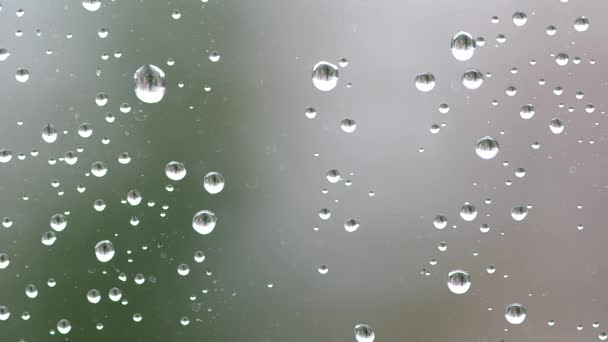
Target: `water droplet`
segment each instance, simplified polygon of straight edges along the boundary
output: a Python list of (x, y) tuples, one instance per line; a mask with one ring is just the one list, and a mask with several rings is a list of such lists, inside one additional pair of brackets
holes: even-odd
[(96, 162), (94, 162), (91, 166), (91, 172), (94, 176), (99, 177), (103, 177), (107, 172), (107, 168), (106, 164), (100, 161)]
[(108, 295), (109, 299), (114, 302), (118, 302), (122, 297), (122, 291), (118, 288), (114, 287), (109, 290)]
[(525, 219), (527, 215), (527, 210), (525, 206), (517, 206), (513, 208), (512, 207), (511, 214), (512, 218), (516, 221), (521, 221)]
[(326, 208), (322, 208), (318, 213), (319, 217), (323, 220), (328, 220), (331, 216), (331, 211), (328, 209)]
[(460, 31), (452, 38), (451, 43), (451, 50), (452, 54), (457, 60), (461, 61), (465, 61), (470, 59), (474, 54), (476, 47), (476, 43), (472, 36), (468, 32)]
[(560, 66), (564, 66), (568, 64), (569, 60), (569, 56), (565, 53), (558, 53), (555, 58), (555, 62)]
[(225, 185), (225, 181), (222, 175), (218, 172), (213, 172), (208, 173), (204, 176), (203, 185), (206, 191), (211, 194), (216, 194), (222, 191)]
[(316, 108), (310, 107), (305, 110), (305, 115), (308, 119), (312, 119), (316, 117), (317, 113), (315, 109)]
[(522, 106), (522, 108), (520, 110), (520, 117), (523, 119), (531, 119), (535, 114), (535, 110), (533, 106), (529, 104)]
[(476, 207), (468, 203), (465, 203), (462, 207), (460, 211), (460, 215), (463, 220), (468, 221), (472, 221), (476, 218), (477, 214), (477, 210)]
[(192, 221), (192, 226), (197, 233), (204, 235), (211, 233), (214, 229), (216, 225), (217, 219), (216, 215), (212, 212), (208, 210), (201, 210), (194, 215)]
[(462, 85), (468, 89), (474, 90), (477, 89), (483, 84), (484, 78), (483, 74), (478, 70), (476, 69), (469, 69), (463, 74), (462, 79)]
[(93, 304), (96, 304), (100, 302), (101, 298), (101, 293), (99, 290), (95, 289), (92, 289), (88, 291), (86, 296), (88, 301)]
[(341, 128), (344, 132), (349, 133), (350, 133), (354, 132), (356, 128), (356, 124), (354, 120), (346, 118), (341, 121)]
[(115, 253), (115, 249), (113, 243), (108, 240), (103, 240), (98, 242), (95, 246), (95, 254), (98, 260), (103, 263), (108, 262), (114, 257)]
[(176, 20), (179, 20), (181, 17), (181, 12), (180, 14), (179, 10), (173, 10), (171, 14), (172, 18)]
[(145, 64), (138, 69), (134, 74), (134, 88), (137, 98), (143, 102), (148, 103), (157, 103), (161, 101), (165, 93), (165, 73), (157, 66), (150, 64)]
[(366, 324), (357, 324), (354, 329), (355, 337), (357, 341), (358, 342), (373, 342), (375, 338), (375, 334), (373, 328), (370, 326)]
[(450, 291), (455, 294), (462, 294), (466, 293), (469, 289), (471, 285), (470, 279), (470, 275), (466, 272), (461, 270), (454, 270), (450, 272), (449, 271), (448, 276), (447, 285)]
[(65, 216), (62, 214), (59, 213), (52, 215), (50, 219), (50, 227), (54, 230), (58, 232), (62, 231), (66, 228), (67, 224), (67, 220)]
[(312, 77), (312, 82), (316, 88), (322, 91), (329, 91), (335, 88), (338, 82), (339, 76), (337, 66), (325, 61), (321, 61), (316, 64), (313, 68)]
[(476, 142), (475, 149), (476, 154), (481, 158), (486, 160), (493, 159), (498, 154), (500, 147), (498, 141), (494, 138), (490, 136), (486, 136), (481, 138)]
[(434, 220), (433, 223), (434, 227), (438, 229), (442, 229), (446, 227), (448, 223), (448, 221), (446, 217), (442, 215), (437, 215)]
[(165, 169), (165, 173), (168, 178), (174, 181), (178, 181), (183, 179), (186, 175), (187, 172), (185, 167), (182, 163), (175, 161), (171, 161), (166, 165)]
[(332, 169), (333, 170), (329, 170), (326, 175), (326, 178), (329, 182), (334, 184), (339, 182), (341, 179), (341, 174), (338, 170)]
[(7, 254), (3, 253), (0, 253), (0, 269), (4, 269), (9, 266), (10, 262), (10, 260)]
[(86, 123), (82, 123), (79, 127), (78, 129), (78, 133), (80, 137), (85, 138), (87, 138), (91, 136), (93, 132), (93, 130), (90, 124)]
[(8, 163), (12, 158), (12, 153), (10, 150), (6, 149), (2, 149), (1, 151), (0, 149), (0, 163)]
[(86, 10), (91, 11), (98, 11), (101, 6), (101, 1), (99, 0), (83, 0), (82, 3), (82, 5)]
[(0, 61), (5, 61), (10, 55), (10, 54), (7, 49), (1, 48), (0, 49)]
[(70, 321), (66, 319), (61, 319), (57, 324), (57, 330), (59, 333), (64, 335), (69, 333), (72, 327)]
[(579, 32), (583, 32), (587, 30), (589, 26), (589, 21), (585, 16), (581, 16), (575, 20), (574, 25), (575, 30)]
[(520, 27), (525, 25), (527, 21), (527, 15), (523, 12), (515, 12), (512, 17), (513, 22), (515, 25)]
[(563, 132), (565, 127), (562, 121), (556, 118), (552, 119), (549, 125), (551, 131), (555, 134), (559, 134)]
[(38, 295), (38, 291), (36, 286), (32, 284), (30, 284), (25, 287), (25, 293), (28, 298), (33, 299), (37, 297)]
[(15, 77), (17, 81), (23, 83), (28, 81), (29, 79), (29, 71), (26, 69), (22, 68), (18, 68), (16, 72)]
[(345, 221), (344, 226), (345, 230), (348, 232), (353, 232), (357, 230), (359, 228), (360, 224), (358, 220), (354, 219), (349, 219)]
[(50, 246), (54, 244), (56, 240), (56, 236), (55, 232), (51, 231), (48, 231), (44, 233), (41, 238), (41, 242), (43, 245)]
[(179, 265), (178, 266), (177, 271), (180, 276), (186, 276), (189, 274), (190, 270), (189, 266), (186, 264), (181, 264)]
[(435, 76), (430, 73), (422, 73), (418, 75), (417, 75), (415, 79), (415, 85), (418, 90), (422, 92), (428, 92), (432, 90), (435, 86), (436, 81), (435, 80)]
[(194, 254), (194, 258), (195, 262), (200, 263), (202, 263), (205, 259), (206, 258), (205, 254), (201, 251), (196, 251)]
[(600, 332), (598, 335), (598, 339), (602, 341), (604, 341), (608, 339), (608, 333), (604, 332)]
[(521, 304), (517, 303), (514, 303), (507, 306), (505, 312), (505, 319), (510, 323), (516, 325), (523, 323), (527, 316), (527, 313), (525, 309)]
[(327, 265), (323, 264), (321, 264), (318, 268), (318, 272), (323, 275), (327, 274), (328, 273), (328, 269)]
[(211, 51), (209, 55), (209, 60), (212, 62), (217, 62), (219, 61), (221, 56), (220, 56), (219, 52), (215, 51)]
[(52, 124), (47, 124), (42, 128), (41, 132), (42, 140), (48, 143), (52, 143), (55, 142), (58, 136), (58, 132)]

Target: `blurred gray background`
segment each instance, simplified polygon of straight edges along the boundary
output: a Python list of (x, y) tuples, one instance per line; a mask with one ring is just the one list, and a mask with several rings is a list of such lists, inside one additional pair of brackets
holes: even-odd
[[(0, 65), (2, 117), (0, 147), (13, 151), (13, 160), (0, 166), (0, 217), (11, 217), (11, 228), (0, 228), (0, 252), (10, 255), (10, 266), (0, 271), (0, 304), (9, 307), (12, 317), (0, 323), (0, 341), (354, 341), (353, 327), (360, 322), (373, 325), (377, 341), (549, 341), (594, 340), (608, 326), (606, 243), (606, 139), (605, 120), (607, 3), (603, 1), (448, 1), (346, 0), (170, 1), (103, 1), (100, 11), (86, 12), (80, 1), (4, 0), (1, 12), (0, 46), (11, 53)], [(135, 97), (132, 76), (137, 68), (150, 62), (166, 72), (167, 92), (160, 104), (144, 104)], [(312, 66), (322, 59), (336, 64), (341, 57), (349, 59), (335, 90), (323, 93), (311, 83)], [(487, 41), (469, 62), (460, 62), (451, 57), (449, 39), (461, 29)], [(39, 242), (52, 214), (69, 211), (67, 227), (50, 248)], [(452, 295), (446, 287), (447, 272), (461, 268), (471, 273), (472, 287), (465, 295)], [(202, 237), (191, 228), (192, 215), (205, 208), (218, 214), (215, 232)], [(475, 156), (474, 141), (489, 134), (497, 138), (502, 150), (489, 162)], [(183, 161), (189, 174), (169, 193), (163, 167), (171, 160)], [(459, 78), (468, 67), (493, 73), (476, 92), (462, 87)], [(506, 304), (521, 302), (529, 312), (524, 325), (512, 326), (503, 318)], [(217, 170), (227, 179), (222, 193), (210, 196), (201, 186), (204, 174)], [(109, 264), (98, 263), (93, 248), (97, 240), (112, 239), (118, 253)], [(433, 72), (438, 82), (433, 92), (419, 93), (412, 80), (420, 72)], [(581, 64), (559, 67), (550, 54), (563, 52), (582, 58)], [(47, 161), (82, 146), (76, 166)], [(61, 132), (53, 145), (41, 141), (41, 128), (49, 122)], [(460, 220), (459, 209), (467, 201), (479, 208), (474, 222)], [(136, 208), (120, 202), (132, 188), (141, 191), (145, 200)], [(338, 169), (353, 185), (331, 184), (324, 177), (329, 169)], [(517, 223), (509, 217), (512, 206), (531, 205), (527, 219)], [(101, 178), (86, 175), (95, 160), (108, 164), (108, 174)], [(121, 288), (129, 304), (111, 303), (106, 293), (113, 286)], [(69, 335), (49, 334), (63, 317), (74, 325)], [(591, 20), (588, 32), (574, 31), (572, 22), (582, 14)], [(551, 118), (559, 118), (567, 125), (563, 134), (553, 135), (548, 127)], [(519, 117), (520, 107), (532, 103), (537, 114), (527, 122)], [(510, 18), (516, 10), (528, 14), (528, 24), (517, 28)], [(89, 304), (85, 294), (94, 287), (103, 293), (101, 304)], [(92, 124), (95, 133), (85, 140), (76, 131), (83, 121)], [(349, 134), (339, 129), (342, 118), (355, 119), (357, 130)], [(448, 217), (448, 227), (437, 231), (431, 222), (438, 213)], [(361, 228), (348, 234), (342, 226), (350, 217), (360, 220)], [(17, 68), (29, 69), (29, 81), (21, 84), (14, 79)], [(98, 108), (93, 98), (101, 91), (109, 96), (108, 105)], [(26, 284), (36, 284), (39, 296), (30, 300), (24, 293)], [(179, 263), (190, 264), (190, 274), (183, 278), (176, 273)], [(333, 211), (330, 219), (322, 222), (316, 213), (324, 207)], [(102, 213), (92, 209), (95, 199), (103, 199), (108, 206)], [(117, 156), (127, 151), (133, 159), (127, 166), (118, 163)], [(314, 120), (307, 119), (303, 111), (312, 105), (319, 112)], [(192, 261), (196, 249), (208, 256), (202, 265)], [(214, 50), (221, 54), (220, 62), (212, 63), (207, 55)], [(142, 286), (132, 282), (138, 272), (147, 276)], [(441, 102), (451, 105), (447, 115), (436, 110)], [(445, 123), (438, 134), (429, 133), (430, 125)], [(508, 85), (519, 89), (515, 97), (504, 95)], [(555, 37), (544, 33), (549, 24), (558, 27)], [(104, 26), (111, 31), (104, 40), (96, 32)], [(527, 170), (523, 179), (513, 175), (519, 166)], [(117, 116), (114, 124), (104, 121), (108, 111)], [(316, 270), (321, 263), (330, 267), (326, 276)], [(492, 226), (487, 234), (478, 229), (483, 222)], [(130, 113), (119, 112), (122, 103), (131, 105)], [(441, 240), (448, 244), (445, 253), (436, 249)], [(136, 228), (128, 223), (133, 215), (141, 221)], [(496, 43), (498, 33), (507, 36), (505, 44)], [(189, 326), (180, 325), (182, 315), (191, 318)], [(559, 85), (565, 90), (559, 97), (551, 90)], [(144, 319), (136, 324), (131, 316), (140, 312)], [(45, 284), (50, 277), (58, 282), (52, 289)], [(180, 10), (180, 20), (170, 17), (173, 10)], [(495, 274), (485, 272), (488, 265), (496, 265)], [(126, 283), (117, 278), (122, 271), (129, 277)], [(78, 183), (87, 187), (83, 194), (75, 190)], [(27, 322), (20, 317), (25, 310), (32, 316)], [(587, 104), (595, 105), (594, 113), (584, 111)]]

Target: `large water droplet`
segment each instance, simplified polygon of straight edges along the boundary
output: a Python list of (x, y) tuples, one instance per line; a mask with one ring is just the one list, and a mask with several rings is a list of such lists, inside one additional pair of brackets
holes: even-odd
[(83, 0), (82, 2), (82, 6), (87, 10), (90, 11), (98, 11), (101, 6), (101, 1), (99, 0)]
[(52, 143), (56, 141), (58, 134), (57, 130), (55, 128), (52, 124), (48, 124), (43, 127), (41, 131), (42, 140), (48, 143)]
[(98, 242), (95, 246), (95, 254), (97, 258), (100, 262), (104, 262), (104, 263), (109, 261), (114, 257), (115, 253), (115, 249), (113, 243), (108, 240), (103, 240)]
[(92, 289), (88, 291), (86, 296), (88, 301), (93, 304), (96, 304), (100, 302), (101, 298), (101, 293), (99, 290), (95, 289)]
[(168, 178), (175, 181), (179, 181), (185, 177), (187, 172), (185, 167), (182, 163), (175, 161), (171, 161), (166, 165), (165, 169), (165, 173)]
[(70, 321), (66, 319), (61, 319), (57, 324), (57, 330), (59, 333), (64, 335), (69, 333), (72, 327)]
[(454, 270), (448, 273), (447, 286), (452, 293), (458, 294), (462, 294), (466, 293), (469, 289), (471, 285), (470, 279), (470, 275), (466, 272), (461, 270)]
[(511, 214), (512, 218), (516, 221), (521, 221), (525, 219), (527, 215), (528, 212), (526, 207), (524, 206), (517, 206), (513, 208), (512, 207)]
[(523, 119), (531, 119), (535, 114), (535, 110), (533, 106), (529, 104), (522, 106), (522, 108), (520, 110), (520, 117)]
[(338, 72), (337, 66), (325, 61), (318, 62), (313, 68), (312, 77), (313, 84), (316, 88), (322, 91), (329, 91), (335, 88), (338, 82), (339, 77)]
[(462, 77), (462, 85), (468, 89), (474, 90), (480, 88), (484, 80), (484, 76), (483, 75), (479, 70), (475, 69), (470, 69), (466, 71), (465, 72)]
[(477, 141), (475, 147), (475, 151), (478, 156), (483, 159), (489, 160), (494, 158), (498, 154), (500, 147), (498, 141), (494, 138), (490, 136), (485, 136)]
[(63, 231), (66, 227), (67, 225), (67, 221), (66, 217), (62, 214), (58, 213), (51, 216), (50, 221), (49, 223), (51, 228), (56, 231), (59, 232)]
[(554, 134), (558, 134), (562, 133), (565, 127), (563, 123), (560, 119), (555, 118), (553, 119), (552, 119), (549, 125), (550, 129)]
[(218, 172), (213, 172), (208, 173), (204, 176), (203, 185), (206, 191), (211, 194), (216, 194), (222, 191), (224, 187), (225, 183), (223, 176)]
[(463, 220), (468, 221), (472, 221), (476, 218), (477, 214), (477, 210), (476, 207), (468, 203), (465, 203), (462, 207), (460, 211), (460, 215)]
[(15, 77), (17, 81), (23, 83), (28, 81), (29, 79), (29, 72), (28, 70), (23, 68), (19, 68), (16, 72)]
[(510, 323), (516, 325), (520, 324), (524, 322), (527, 316), (527, 313), (525, 309), (521, 304), (517, 303), (514, 303), (507, 306), (505, 312), (505, 319)]
[(431, 91), (434, 87), (436, 82), (435, 79), (434, 75), (430, 73), (422, 73), (418, 75), (417, 75), (415, 79), (415, 85), (418, 90), (422, 92), (427, 92)]
[(373, 328), (370, 326), (366, 324), (357, 324), (354, 329), (355, 337), (357, 341), (358, 342), (373, 342), (375, 338), (375, 334)]
[(345, 221), (344, 226), (345, 230), (348, 232), (353, 232), (357, 230), (359, 228), (360, 224), (358, 220), (354, 219), (349, 219)]
[(192, 221), (192, 225), (195, 231), (200, 234), (205, 235), (211, 233), (214, 229), (216, 225), (217, 219), (214, 213), (210, 211), (206, 210), (201, 210), (194, 215)]
[(476, 43), (472, 36), (468, 32), (460, 31), (452, 38), (451, 43), (451, 51), (453, 55), (457, 60), (461, 61), (465, 61), (470, 59), (474, 54), (476, 47)]
[(146, 103), (158, 103), (164, 97), (165, 91), (165, 73), (157, 66), (149, 64), (145, 64), (138, 69), (134, 74), (135, 92), (139, 100)]
[(579, 32), (583, 32), (587, 30), (589, 26), (589, 21), (585, 16), (581, 16), (575, 20), (574, 25), (575, 30)]
[(525, 25), (527, 21), (527, 15), (523, 12), (515, 12), (512, 17), (513, 22), (516, 26), (520, 26), (520, 27)]

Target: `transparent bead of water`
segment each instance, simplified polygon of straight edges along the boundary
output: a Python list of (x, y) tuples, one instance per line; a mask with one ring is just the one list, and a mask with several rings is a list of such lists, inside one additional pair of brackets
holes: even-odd
[(454, 270), (450, 272), (449, 271), (448, 276), (447, 285), (450, 291), (455, 294), (462, 294), (466, 293), (469, 289), (471, 285), (470, 276), (467, 272), (460, 270)]
[(104, 177), (107, 172), (107, 168), (106, 164), (100, 161), (96, 162), (94, 162), (91, 166), (91, 172), (94, 176), (99, 177)]
[(344, 132), (349, 133), (350, 133), (354, 132), (356, 128), (356, 124), (354, 120), (346, 118), (341, 121), (341, 128)]
[(329, 91), (333, 89), (337, 86), (339, 75), (337, 66), (328, 62), (322, 61), (314, 65), (312, 73), (312, 81), (314, 86), (318, 89), (322, 91)]
[(354, 329), (355, 337), (357, 341), (358, 342), (373, 342), (375, 338), (375, 333), (373, 329), (370, 325), (364, 324), (357, 324)]
[(52, 124), (47, 124), (42, 128), (41, 133), (42, 139), (47, 143), (52, 143), (56, 141), (58, 136), (58, 132)]
[(133, 78), (135, 86), (134, 87), (135, 93), (138, 99), (146, 103), (157, 103), (161, 101), (165, 94), (166, 87), (165, 86), (165, 74), (163, 70), (156, 66), (151, 64), (145, 64), (135, 71)]
[(527, 208), (524, 206), (514, 206), (516, 207), (512, 208), (511, 213), (512, 218), (516, 221), (521, 221), (525, 219), (528, 213)]
[(499, 153), (500, 147), (498, 141), (494, 138), (490, 136), (486, 136), (481, 138), (476, 142), (475, 147), (475, 151), (478, 156), (483, 159), (488, 160), (493, 159)]
[(329, 182), (334, 184), (339, 182), (341, 179), (341, 174), (338, 170), (332, 169), (333, 170), (329, 170), (326, 175), (326, 178)]
[(187, 172), (185, 167), (182, 163), (175, 161), (171, 161), (166, 165), (165, 169), (165, 173), (168, 178), (172, 180), (177, 181), (181, 180), (185, 177)]
[(59, 333), (64, 335), (69, 333), (72, 327), (70, 321), (66, 319), (61, 319), (57, 324), (57, 330)]
[(203, 186), (208, 193), (212, 194), (216, 194), (220, 192), (224, 189), (225, 181), (223, 176), (218, 172), (213, 171), (208, 173), (204, 176), (203, 182)]
[(533, 106), (529, 104), (522, 106), (522, 108), (520, 110), (520, 117), (527, 120), (532, 118), (535, 114), (535, 110)]
[(511, 324), (516, 325), (520, 324), (524, 322), (527, 316), (527, 312), (525, 308), (520, 303), (514, 303), (507, 306), (505, 312), (505, 319)]
[(515, 12), (512, 17), (513, 22), (515, 25), (520, 27), (525, 25), (527, 21), (527, 15), (523, 12)]
[(108, 240), (103, 240), (98, 242), (95, 246), (95, 253), (96, 257), (99, 261), (104, 263), (109, 261), (114, 257), (115, 253), (115, 249), (113, 243)]
[(462, 83), (465, 88), (472, 90), (478, 89), (483, 84), (484, 78), (483, 74), (478, 70), (476, 69), (470, 69), (466, 71), (465, 72), (462, 77)]
[(66, 227), (67, 225), (67, 221), (66, 217), (62, 214), (58, 213), (51, 216), (50, 221), (49, 223), (51, 228), (56, 231), (59, 232), (63, 231)]
[(216, 225), (217, 221), (216, 215), (212, 212), (208, 210), (202, 210), (194, 214), (192, 221), (192, 226), (194, 230), (200, 234), (205, 235), (211, 233), (214, 229)]
[(101, 298), (101, 293), (99, 290), (95, 289), (92, 289), (88, 291), (86, 296), (88, 301), (93, 304), (96, 304), (100, 302)]
[(443, 215), (437, 215), (434, 220), (433, 223), (434, 227), (438, 229), (442, 229), (446, 227), (448, 223), (448, 222), (447, 218)]
[(565, 126), (561, 120), (556, 118), (555, 118), (551, 120), (549, 125), (551, 132), (555, 134), (559, 134), (563, 132), (565, 127)]
[(421, 73), (416, 76), (415, 81), (415, 85), (418, 90), (422, 92), (428, 92), (432, 90), (435, 86), (436, 83), (434, 75), (430, 73)]
[(476, 42), (470, 34), (463, 31), (459, 31), (452, 39), (450, 45), (452, 54), (457, 60), (462, 61), (466, 61), (473, 57), (476, 47)]
[(345, 230), (348, 232), (353, 232), (357, 230), (359, 228), (360, 224), (358, 220), (354, 219), (349, 219), (345, 221), (344, 226)]
[(587, 30), (589, 26), (589, 21), (585, 16), (581, 16), (575, 20), (574, 25), (575, 30), (579, 32), (583, 32)]
[(461, 207), (460, 214), (461, 218), (466, 221), (472, 221), (476, 218), (477, 214), (477, 210), (475, 206), (471, 204), (467, 203), (466, 203)]
[(83, 0), (82, 2), (82, 6), (87, 10), (93, 12), (99, 10), (101, 6), (101, 1), (99, 0)]
[(15, 77), (18, 82), (24, 83), (28, 81), (29, 79), (29, 75), (30, 75), (28, 70), (23, 68), (18, 68), (15, 74)]
[(569, 60), (569, 56), (565, 53), (558, 53), (555, 58), (555, 62), (560, 66), (564, 66), (568, 64)]
[(28, 298), (33, 299), (37, 297), (38, 295), (38, 290), (36, 286), (32, 284), (30, 284), (25, 287), (25, 293)]
[(328, 273), (328, 269), (327, 265), (323, 264), (321, 264), (318, 268), (318, 272), (323, 275), (327, 274)]

